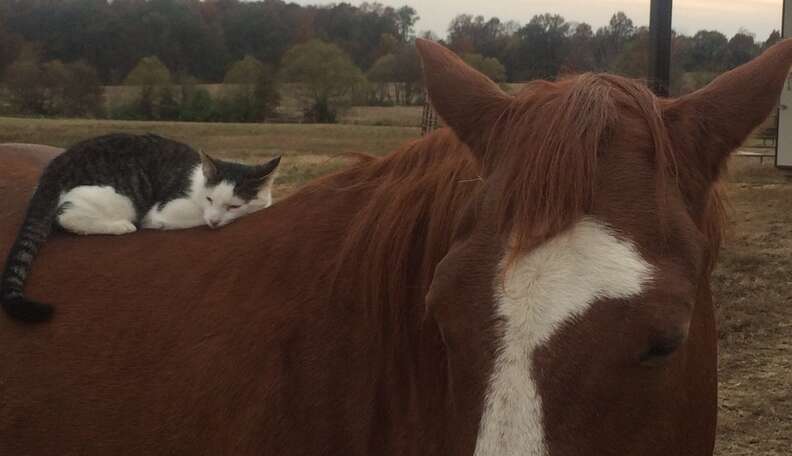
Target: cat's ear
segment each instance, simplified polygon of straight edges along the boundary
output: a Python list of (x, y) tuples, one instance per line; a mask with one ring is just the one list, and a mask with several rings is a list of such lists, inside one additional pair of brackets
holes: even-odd
[(248, 179), (261, 183), (270, 182), (274, 179), (282, 157), (279, 156), (264, 164), (255, 166), (250, 174), (249, 173)]
[(198, 150), (201, 161), (203, 174), (207, 181), (217, 179), (218, 172), (216, 164), (214, 160), (209, 155), (205, 153), (201, 150)]

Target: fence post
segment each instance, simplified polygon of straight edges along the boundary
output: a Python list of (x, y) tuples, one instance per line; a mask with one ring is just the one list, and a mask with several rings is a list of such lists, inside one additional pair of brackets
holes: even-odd
[(649, 83), (652, 90), (659, 96), (665, 97), (669, 96), (672, 29), (672, 0), (651, 0), (650, 29)]
[(431, 101), (429, 97), (428, 91), (425, 90), (425, 100), (423, 108), (422, 118), (421, 125), (421, 131), (422, 137), (430, 133), (437, 128), (438, 124), (438, 117), (432, 105)]

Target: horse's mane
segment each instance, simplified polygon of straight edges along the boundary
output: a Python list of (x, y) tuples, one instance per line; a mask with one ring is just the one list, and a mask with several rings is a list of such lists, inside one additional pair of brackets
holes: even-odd
[[(306, 186), (303, 191), (334, 195), (341, 198), (354, 198), (349, 204), (357, 209), (349, 218), (344, 237), (338, 247), (336, 270), (331, 272), (339, 300), (354, 292), (356, 298), (370, 303), (403, 303), (418, 290), (425, 294), (431, 281), (435, 266), (449, 249), (454, 232), (459, 226), (466, 205), (472, 200), (471, 195), (482, 187), (479, 167), (467, 147), (448, 129), (440, 129), (425, 137), (411, 142), (387, 156), (363, 158), (339, 173), (321, 178)], [(367, 281), (351, 284), (338, 282), (343, 277), (349, 277), (354, 269), (366, 275)], [(387, 306), (392, 314), (391, 322), (397, 322), (404, 306)], [(380, 304), (366, 310), (374, 312), (386, 311)]]

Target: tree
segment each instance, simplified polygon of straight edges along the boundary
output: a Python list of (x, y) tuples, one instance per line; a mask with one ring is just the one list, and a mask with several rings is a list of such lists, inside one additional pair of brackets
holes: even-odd
[(526, 80), (541, 78), (555, 78), (559, 73), (563, 64), (567, 59), (570, 26), (561, 15), (544, 14), (534, 16), (529, 23), (518, 31), (518, 42), (513, 51), (510, 60), (515, 72), (514, 76), (519, 79)]
[(407, 105), (413, 104), (420, 93), (423, 85), (423, 76), (420, 58), (414, 45), (405, 45), (396, 54), (396, 81), (400, 83), (400, 91), (397, 96), (401, 103)]
[(306, 111), (306, 119), (320, 122), (334, 122), (338, 106), (357, 84), (363, 82), (363, 76), (359, 68), (355, 66), (350, 57), (337, 46), (318, 40), (313, 40), (307, 43), (295, 46), (287, 52), (283, 58), (282, 74), (282, 80), (298, 84), (300, 95), (311, 104)]
[(462, 54), (469, 53), (478, 53), (488, 57), (502, 58), (508, 42), (507, 26), (513, 26), (513, 24), (503, 24), (496, 16), (487, 20), (482, 16), (475, 16), (463, 14), (455, 17), (449, 26), (448, 33), (449, 46), (458, 53)]
[(726, 47), (725, 64), (727, 69), (731, 69), (746, 63), (752, 59), (758, 54), (759, 50), (754, 41), (754, 36), (745, 30), (741, 30), (730, 39)]
[(99, 78), (98, 74), (95, 68), (83, 61), (67, 64), (68, 78), (62, 92), (63, 100), (63, 114), (69, 116), (99, 116), (102, 111), (103, 90)]
[(613, 15), (609, 21), (608, 32), (615, 42), (621, 44), (626, 43), (634, 34), (636, 30), (632, 20), (623, 12), (620, 11)]
[(70, 77), (69, 70), (60, 60), (54, 60), (42, 64), (41, 67), (43, 75), (42, 81), (43, 88), (46, 94), (46, 102), (42, 114), (49, 115), (54, 115), (63, 111), (63, 94), (64, 88), (68, 85)]
[(366, 75), (367, 80), (374, 84), (373, 92), (370, 96), (369, 102), (376, 105), (382, 105), (390, 101), (391, 97), (391, 88), (397, 79), (397, 58), (395, 54), (387, 54), (377, 60), (368, 71)]
[(462, 57), (467, 64), (484, 74), (495, 82), (501, 82), (505, 81), (506, 75), (505, 67), (495, 58), (488, 58), (478, 54), (464, 54)]
[(698, 32), (693, 36), (692, 41), (690, 64), (686, 69), (688, 71), (697, 71), (720, 72), (725, 68), (724, 60), (728, 45), (728, 39), (722, 33), (715, 31), (707, 31), (703, 30)]
[(166, 117), (172, 116), (175, 109), (173, 105), (175, 101), (171, 87), (172, 77), (170, 70), (155, 56), (143, 57), (123, 81), (125, 85), (140, 86), (140, 94), (133, 110), (142, 118), (155, 120), (161, 118), (159, 106), (163, 104)]
[(340, 3), (316, 10), (314, 25), (317, 37), (322, 40), (334, 44), (346, 52), (355, 64), (360, 68), (367, 69), (381, 56), (379, 50), (380, 40), (383, 35), (401, 36), (399, 18), (395, 9), (376, 3), (364, 2), (359, 7), (355, 7), (348, 3)]
[(635, 32), (624, 45), (622, 52), (617, 55), (610, 71), (634, 78), (646, 78), (648, 74), (649, 54), (649, 29), (646, 27), (640, 27)]
[(762, 50), (765, 50), (778, 42), (782, 39), (780, 32), (777, 30), (773, 30), (766, 40), (763, 44), (762, 46)]
[(607, 71), (615, 65), (615, 61), (622, 52), (626, 44), (632, 39), (636, 29), (631, 19), (623, 12), (618, 12), (611, 17), (608, 26), (598, 29), (593, 40), (593, 47), (595, 62), (595, 68), (600, 71)]
[(243, 59), (232, 64), (226, 73), (223, 82), (226, 84), (254, 84), (267, 74), (268, 70), (262, 62), (247, 54)]
[(82, 62), (66, 64), (58, 60), (41, 63), (39, 53), (34, 49), (28, 49), (6, 71), (4, 81), (9, 93), (12, 107), (17, 113), (25, 114), (83, 116), (90, 114), (97, 115), (101, 112), (102, 90), (95, 69)]
[(246, 122), (262, 121), (274, 115), (276, 109), (280, 102), (280, 98), (273, 72), (263, 63), (251, 56), (247, 56), (243, 59), (233, 64), (226, 73), (224, 80), (225, 86), (220, 110), (224, 111), (225, 120), (231, 121)]
[(16, 60), (22, 49), (23, 43), (22, 39), (17, 35), (9, 32), (6, 28), (0, 16), (0, 74), (2, 74), (8, 66)]
[(592, 71), (595, 67), (593, 43), (594, 34), (591, 26), (586, 23), (580, 23), (569, 27), (574, 31), (569, 38), (569, 43), (567, 56), (563, 66), (564, 70), (574, 73), (578, 73)]
[(209, 93), (206, 89), (196, 89), (188, 86), (184, 86), (182, 92), (182, 102), (180, 106), (179, 119), (183, 121), (206, 122), (214, 120), (215, 110), (215, 104)]
[(171, 71), (155, 56), (151, 56), (142, 58), (131, 72), (127, 76), (124, 81), (124, 85), (129, 85), (148, 86), (152, 87), (169, 85), (172, 81)]
[(398, 30), (399, 28), (399, 36), (402, 43), (408, 43), (412, 39), (414, 32), (414, 26), (420, 18), (417, 14), (417, 11), (413, 8), (409, 6), (403, 6), (396, 11)]
[(9, 96), (9, 101), (13, 110), (22, 114), (45, 114), (48, 99), (46, 91), (44, 76), (38, 53), (32, 49), (28, 49), (6, 69), (3, 80)]

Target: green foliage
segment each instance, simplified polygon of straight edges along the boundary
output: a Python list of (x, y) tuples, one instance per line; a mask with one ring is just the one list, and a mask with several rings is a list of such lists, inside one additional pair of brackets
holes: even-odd
[(617, 55), (609, 70), (609, 71), (634, 78), (646, 78), (649, 59), (649, 30), (644, 27), (637, 30), (633, 38), (626, 42), (622, 52)]
[(529, 23), (517, 32), (518, 41), (515, 45), (510, 61), (514, 62), (513, 76), (520, 80), (527, 80), (541, 78), (553, 78), (561, 71), (568, 49), (569, 24), (559, 15), (544, 14), (534, 16)]
[(379, 58), (371, 67), (366, 74), (367, 79), (372, 82), (382, 83), (393, 82), (397, 81), (397, 59), (395, 54), (388, 54)]
[(110, 112), (110, 118), (121, 120), (174, 120), (204, 122), (259, 122), (272, 118), (279, 101), (279, 96), (272, 80), (260, 79), (257, 84), (235, 84), (225, 86), (222, 92), (217, 98), (213, 98), (207, 90), (189, 85), (182, 86), (180, 91), (175, 90), (175, 86), (171, 85), (162, 87), (142, 86), (135, 101), (128, 104), (113, 107)]
[(17, 35), (8, 31), (8, 30), (1, 18), (0, 19), (0, 75), (4, 73), (8, 66), (16, 60), (22, 50), (23, 44), (23, 40)]
[[(320, 40), (343, 51), (348, 62), (366, 71), (370, 85), (350, 82), (347, 94), (330, 96), (311, 112), (334, 111), (352, 96), (367, 93), (363, 98), (378, 104), (413, 103), (421, 99), (420, 65), (412, 42), (419, 13), (410, 6), (395, 8), (371, 1), (355, 6), (346, 1), (323, 6), (304, 6), (281, 0), (242, 1), (238, 0), (114, 0), (0, 0), (0, 74), (11, 82), (3, 104), (11, 103), (18, 112), (71, 112), (90, 113), (93, 109), (81, 101), (73, 109), (75, 93), (69, 94), (61, 87), (74, 62), (81, 61), (92, 69), (101, 84), (129, 84), (154, 87), (195, 83), (193, 75), (202, 81), (260, 85), (256, 75), (266, 71), (268, 79), (287, 62), (287, 51)], [(559, 15), (543, 14), (535, 16), (524, 26), (494, 17), (459, 15), (451, 22), (445, 42), (460, 55), (474, 54), (501, 62), (505, 70), (505, 80), (516, 81), (538, 78), (554, 78), (564, 72), (615, 71), (637, 77), (645, 77), (645, 42), (641, 31), (625, 13), (617, 12), (604, 27), (594, 30), (589, 24), (569, 22)], [(674, 37), (673, 74), (676, 79), (687, 73), (718, 73), (747, 61), (782, 37), (777, 31), (758, 43), (749, 32), (741, 31), (730, 38), (716, 31), (704, 31), (688, 36), (678, 34)], [(139, 108), (156, 114), (162, 95), (159, 88), (143, 95)], [(164, 96), (165, 111), (172, 112), (173, 101), (181, 103), (182, 97), (177, 92)], [(259, 100), (273, 99), (272, 87), (260, 86)], [(38, 64), (26, 64), (29, 47), (38, 50)], [(272, 111), (272, 101), (264, 103), (270, 108), (239, 108), (239, 112)], [(96, 90), (85, 88), (79, 97), (97, 99)], [(322, 97), (313, 98), (302, 92), (309, 104), (316, 104)], [(243, 96), (224, 93), (226, 101)], [(92, 74), (85, 73), (87, 80), (94, 81)], [(303, 88), (313, 85), (302, 80)]]
[(753, 35), (748, 32), (741, 30), (730, 39), (727, 45), (725, 60), (726, 68), (731, 69), (748, 62), (759, 53), (759, 47), (755, 44)]
[(696, 69), (707, 71), (720, 71), (725, 67), (724, 60), (727, 51), (728, 41), (727, 37), (721, 33), (716, 31), (705, 31), (703, 30), (696, 33), (692, 38), (692, 43), (691, 54), (688, 63), (688, 71)]
[(183, 121), (204, 122), (209, 122), (215, 119), (215, 105), (209, 92), (204, 89), (192, 89), (184, 88), (182, 94), (182, 103), (180, 107), (179, 120)]
[(246, 122), (264, 121), (273, 116), (280, 101), (277, 84), (271, 69), (252, 56), (245, 56), (245, 58), (233, 64), (227, 72), (224, 81), (226, 85), (218, 105), (219, 116), (225, 121)]
[(370, 82), (368, 104), (384, 106), (399, 103), (407, 105), (414, 103), (422, 85), (422, 75), (419, 58), (413, 45), (404, 45), (398, 47), (395, 52), (382, 57), (375, 62), (366, 74), (366, 78)]
[(346, 53), (336, 46), (317, 40), (313, 40), (305, 44), (295, 46), (287, 52), (284, 58), (281, 75), (283, 80), (299, 84), (300, 95), (312, 105), (306, 111), (306, 119), (318, 122), (335, 122), (335, 113), (339, 105), (344, 102), (344, 98), (359, 84), (363, 82), (362, 72), (355, 65)]
[(398, 29), (400, 38), (403, 43), (408, 43), (414, 35), (414, 26), (420, 18), (415, 9), (406, 5), (396, 10), (396, 12)]
[(174, 92), (172, 86), (166, 86), (160, 91), (156, 111), (156, 120), (178, 120), (180, 113), (180, 105), (179, 100), (177, 100)]
[(80, 116), (92, 115), (97, 116), (101, 115), (102, 90), (95, 69), (83, 62), (65, 64), (57, 60), (41, 63), (37, 52), (33, 49), (29, 49), (21, 54), (20, 58), (7, 68), (3, 80), (5, 86), (9, 94), (9, 99), (13, 112), (23, 114)]
[(506, 72), (505, 68), (498, 59), (485, 57), (480, 54), (469, 54), (471, 53), (462, 55), (463, 60), (469, 65), (481, 72), (491, 79), (496, 82), (504, 82), (506, 77)]
[(234, 63), (227, 71), (224, 78), (224, 84), (255, 84), (260, 80), (272, 72), (259, 60), (249, 55), (247, 55), (241, 60)]
[(172, 81), (172, 76), (170, 71), (162, 62), (158, 57), (151, 56), (140, 59), (135, 67), (127, 76), (124, 81), (124, 85), (153, 86), (164, 86), (169, 85)]
[(83, 61), (79, 61), (67, 65), (68, 79), (62, 89), (62, 113), (67, 116), (74, 117), (90, 116), (101, 117), (103, 109), (102, 105), (103, 99), (103, 90), (96, 69)]
[(761, 47), (762, 50), (766, 50), (766, 49), (780, 41), (782, 38), (780, 32), (777, 30), (773, 30)]
[(38, 55), (32, 54), (23, 55), (6, 69), (3, 79), (4, 85), (8, 93), (9, 102), (13, 111), (23, 114), (41, 114), (46, 113), (47, 97), (44, 72), (41, 67)]
[(273, 117), (280, 100), (279, 95), (272, 81), (261, 80), (258, 84), (230, 86), (225, 88), (224, 92), (216, 105), (216, 115), (222, 122), (261, 122)]

